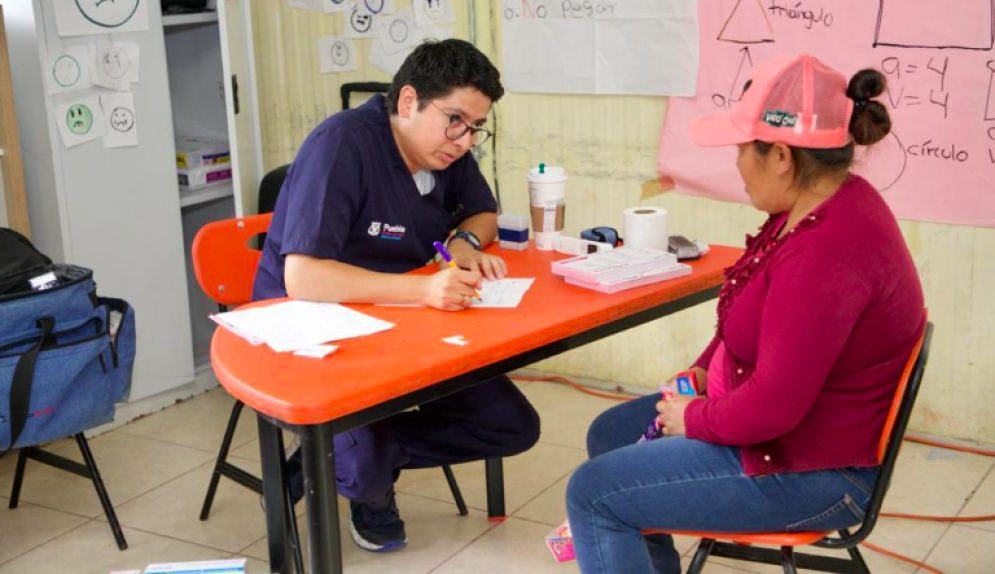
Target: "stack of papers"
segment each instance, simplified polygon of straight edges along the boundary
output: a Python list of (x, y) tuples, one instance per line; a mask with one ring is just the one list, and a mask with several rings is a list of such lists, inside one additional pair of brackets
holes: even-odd
[(289, 301), (273, 305), (212, 315), (215, 322), (256, 345), (264, 343), (277, 352), (286, 352), (312, 348), (324, 343), (372, 334), (390, 329), (394, 324), (363, 314), (338, 304)]
[(624, 246), (613, 250), (556, 261), (552, 265), (552, 273), (564, 277), (567, 283), (607, 293), (612, 293), (690, 274), (691, 266), (678, 263), (676, 255), (665, 251), (632, 246)]

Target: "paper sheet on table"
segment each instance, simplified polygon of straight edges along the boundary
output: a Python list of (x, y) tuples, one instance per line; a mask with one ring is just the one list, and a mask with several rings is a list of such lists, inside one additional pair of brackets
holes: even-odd
[(278, 353), (314, 347), (323, 343), (373, 334), (393, 328), (394, 324), (369, 316), (338, 304), (291, 301), (269, 306), (212, 315), (212, 320), (255, 344), (261, 341)]
[(535, 278), (515, 278), (490, 281), (483, 281), (480, 300), (473, 300), (472, 307), (477, 308), (517, 308), (522, 299), (534, 282)]
[[(517, 308), (525, 294), (533, 284), (534, 278), (508, 278), (494, 281), (483, 280), (480, 292), (482, 297), (479, 301), (474, 299), (470, 307), (477, 308)], [(379, 304), (379, 306), (406, 307), (424, 307), (419, 304)]]

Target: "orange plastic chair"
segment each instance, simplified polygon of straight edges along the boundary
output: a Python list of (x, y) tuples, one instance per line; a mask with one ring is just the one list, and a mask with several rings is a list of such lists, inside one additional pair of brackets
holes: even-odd
[(201, 228), (195, 237), (192, 247), (193, 266), (198, 283), (206, 295), (222, 306), (237, 306), (250, 302), (254, 279), (262, 252), (249, 246), (249, 240), (267, 231), (272, 218), (272, 213), (213, 222)]
[[(698, 537), (701, 541), (688, 569), (688, 574), (700, 574), (710, 555), (753, 562), (781, 565), (786, 574), (796, 574), (798, 568), (843, 574), (871, 574), (857, 547), (859, 543), (869, 536), (877, 521), (889, 486), (902, 441), (917, 397), (928, 358), (934, 324), (928, 322), (904, 369), (880, 438), (877, 457), (881, 467), (864, 520), (859, 528), (852, 535), (848, 529), (841, 529), (836, 537), (830, 532), (754, 533), (725, 533), (690, 531), (646, 530), (643, 534), (668, 534)], [(793, 552), (795, 547), (810, 544), (824, 548), (847, 549), (849, 559)], [(768, 548), (755, 548), (754, 543), (779, 546), (779, 550)]]

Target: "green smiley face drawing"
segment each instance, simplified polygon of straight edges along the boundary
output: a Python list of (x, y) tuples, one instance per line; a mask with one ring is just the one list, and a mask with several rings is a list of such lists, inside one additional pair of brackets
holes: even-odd
[(92, 112), (88, 106), (81, 104), (74, 104), (67, 110), (66, 121), (67, 125), (70, 131), (76, 134), (82, 135), (88, 133), (92, 127), (93, 123), (93, 117)]

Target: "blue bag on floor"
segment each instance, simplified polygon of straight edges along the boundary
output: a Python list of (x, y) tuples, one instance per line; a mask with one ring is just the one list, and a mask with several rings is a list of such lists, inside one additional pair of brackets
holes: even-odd
[(134, 311), (124, 300), (98, 297), (91, 270), (73, 265), (53, 264), (24, 238), (11, 230), (0, 228), (0, 383), (0, 451), (29, 446), (70, 436), (113, 420), (115, 404), (128, 398), (136, 350)]

